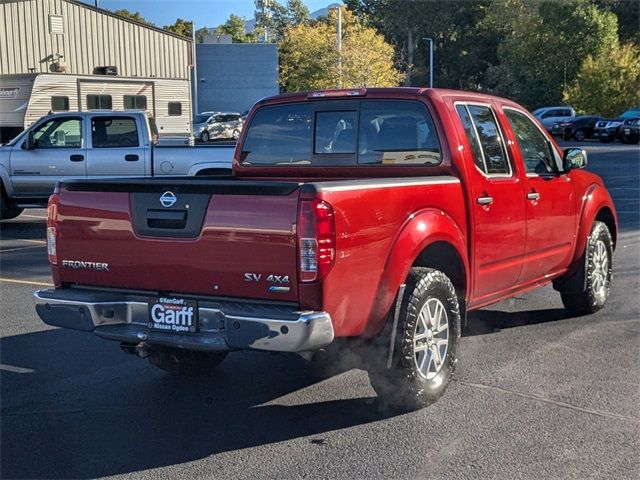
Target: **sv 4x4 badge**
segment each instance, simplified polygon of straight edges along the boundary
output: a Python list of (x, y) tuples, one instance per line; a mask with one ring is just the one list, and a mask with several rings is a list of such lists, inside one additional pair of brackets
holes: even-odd
[[(289, 283), (290, 285), (289, 275), (282, 275), (270, 274), (266, 277), (265, 281), (271, 284), (268, 288), (268, 292), (283, 293), (288, 293), (290, 290)], [(249, 273), (244, 273), (244, 278), (245, 282), (261, 283), (263, 276), (262, 274), (247, 272)]]

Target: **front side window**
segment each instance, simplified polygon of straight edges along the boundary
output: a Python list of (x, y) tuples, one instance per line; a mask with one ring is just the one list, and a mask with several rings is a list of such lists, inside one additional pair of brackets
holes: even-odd
[(92, 118), (91, 126), (92, 144), (94, 148), (138, 147), (139, 143), (137, 126), (134, 118), (128, 117), (121, 117), (102, 116)]
[(90, 110), (104, 109), (108, 110), (112, 109), (112, 97), (109, 95), (87, 95), (86, 98), (87, 104), (87, 108)]
[(168, 105), (168, 115), (171, 116), (181, 116), (182, 114), (182, 106), (181, 102), (169, 102)]
[(81, 119), (75, 118), (59, 118), (50, 120), (41, 125), (34, 130), (33, 136), (35, 147), (39, 149), (60, 148), (81, 148), (82, 142), (81, 127), (82, 123)]
[(253, 164), (344, 165), (439, 165), (441, 160), (441, 151), (433, 121), (426, 107), (421, 102), (398, 100), (363, 100), (342, 102), (338, 105), (346, 107), (338, 111), (332, 103), (314, 102), (271, 106), (260, 109), (254, 116), (248, 129), (242, 153), (242, 164)]
[(123, 103), (124, 109), (129, 110), (147, 110), (147, 100), (146, 96), (142, 95), (123, 95)]
[(487, 106), (470, 104), (466, 105), (461, 104), (456, 106), (471, 148), (476, 166), (484, 173), (488, 175), (511, 175), (511, 169), (507, 157), (502, 136), (497, 124), (496, 118), (491, 108)]
[(51, 110), (55, 112), (69, 111), (69, 97), (65, 96), (52, 96), (51, 99)]
[(526, 173), (545, 174), (551, 174), (556, 172), (555, 157), (550, 143), (545, 136), (528, 117), (521, 113), (510, 109), (505, 109), (505, 114), (509, 121), (516, 138), (518, 145), (524, 164)]

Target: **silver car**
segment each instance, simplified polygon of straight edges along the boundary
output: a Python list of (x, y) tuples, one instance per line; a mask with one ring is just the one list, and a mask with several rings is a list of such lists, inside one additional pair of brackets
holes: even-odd
[[(229, 139), (238, 140), (243, 126), (243, 120), (240, 113), (232, 112), (205, 112), (194, 119), (200, 122), (194, 121), (194, 135), (203, 142), (207, 142), (214, 139)], [(198, 124), (198, 129), (195, 128)]]
[(551, 132), (554, 124), (566, 120), (571, 117), (574, 117), (576, 113), (572, 106), (556, 106), (554, 107), (543, 107), (538, 109), (533, 112), (533, 115), (540, 121), (547, 131)]

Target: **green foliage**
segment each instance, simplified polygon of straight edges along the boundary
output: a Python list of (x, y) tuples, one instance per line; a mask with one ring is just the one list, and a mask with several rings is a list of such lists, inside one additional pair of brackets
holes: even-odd
[(282, 38), (286, 29), (295, 26), (309, 23), (310, 19), (308, 9), (304, 4), (303, 0), (288, 0), (286, 5), (282, 5), (276, 0), (255, 0), (255, 27), (254, 31), (256, 35), (264, 38), (266, 33), (268, 42), (277, 42)]
[(246, 33), (246, 18), (231, 14), (229, 18), (226, 22), (215, 29), (215, 34), (220, 35), (227, 34), (231, 36), (234, 43), (250, 43), (256, 41), (255, 33)]
[(186, 37), (192, 37), (192, 32), (193, 22), (180, 18), (178, 18), (174, 24), (164, 26), (163, 29)]
[(343, 34), (342, 51), (340, 55), (337, 48), (337, 13), (331, 12), (328, 18), (322, 19), (313, 25), (303, 23), (285, 30), (279, 46), (280, 68), (280, 83), (283, 90), (288, 92), (337, 88), (341, 86), (345, 88), (387, 86), (397, 86), (402, 79), (402, 75), (394, 66), (394, 50), (375, 29), (367, 27), (357, 20), (350, 12), (343, 10)]
[(564, 100), (572, 105), (581, 113), (596, 113), (613, 118), (632, 106), (640, 105), (640, 48), (630, 43), (620, 47), (616, 46), (613, 50), (601, 52), (594, 56), (587, 56), (573, 84), (564, 91)]
[(120, 9), (113, 12), (113, 13), (118, 16), (131, 19), (136, 21), (142, 23), (153, 26), (154, 24), (150, 22), (141, 15), (139, 11), (133, 12), (126, 9)]

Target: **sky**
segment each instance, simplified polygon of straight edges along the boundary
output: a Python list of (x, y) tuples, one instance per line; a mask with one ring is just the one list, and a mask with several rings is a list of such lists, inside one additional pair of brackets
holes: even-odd
[[(174, 23), (178, 17), (196, 22), (196, 28), (207, 27), (214, 27), (225, 22), (231, 13), (245, 17), (249, 20), (253, 18), (254, 10), (254, 0), (99, 0), (99, 7), (111, 10), (126, 9), (133, 12), (139, 11), (142, 16), (159, 27)], [(337, 3), (337, 0), (305, 0), (304, 2), (311, 12), (325, 7), (332, 3)], [(96, 1), (88, 0), (80, 0), (86, 3), (94, 5)], [(279, 0), (282, 5), (287, 0)]]

